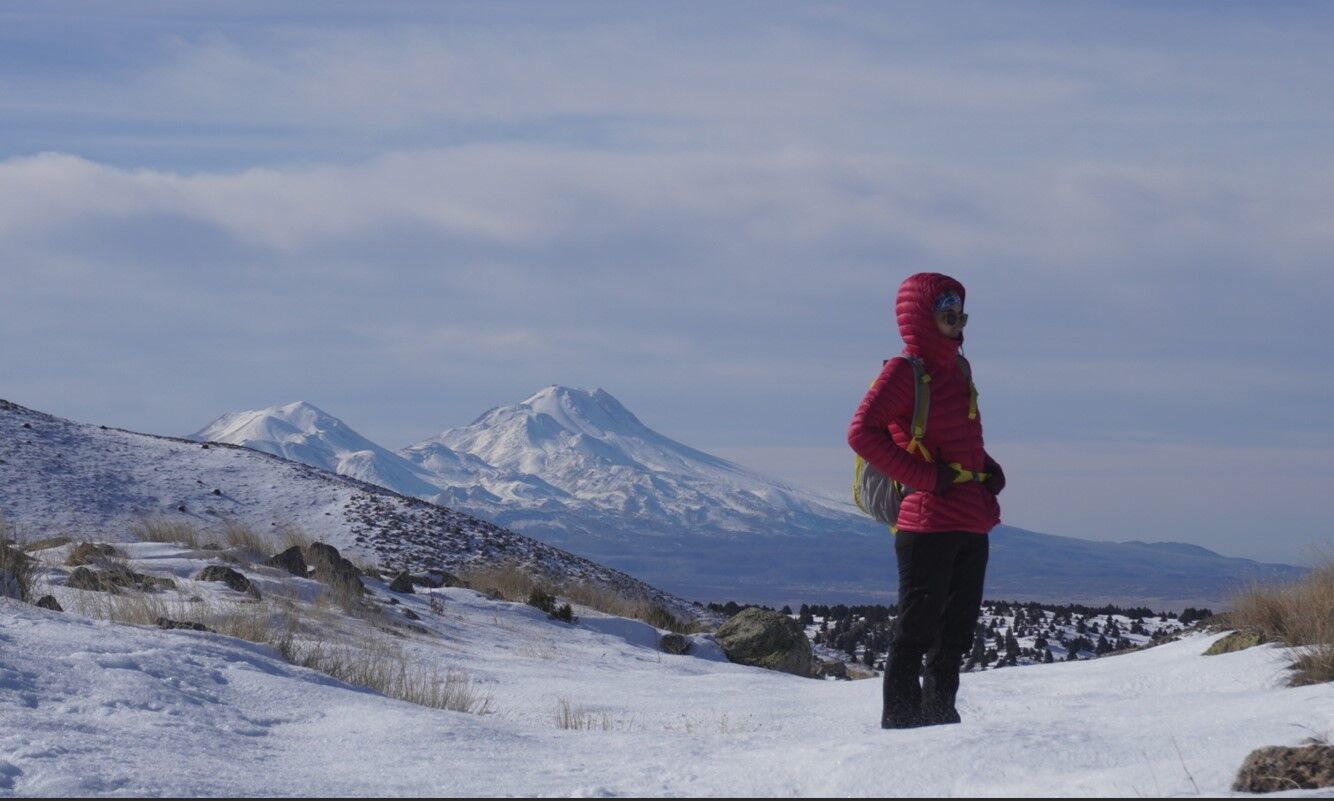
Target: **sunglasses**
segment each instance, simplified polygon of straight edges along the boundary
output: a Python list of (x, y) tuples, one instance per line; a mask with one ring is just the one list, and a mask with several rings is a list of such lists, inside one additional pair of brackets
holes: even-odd
[(951, 309), (947, 309), (939, 313), (941, 320), (948, 326), (957, 326), (962, 327), (966, 326), (968, 319), (968, 314)]

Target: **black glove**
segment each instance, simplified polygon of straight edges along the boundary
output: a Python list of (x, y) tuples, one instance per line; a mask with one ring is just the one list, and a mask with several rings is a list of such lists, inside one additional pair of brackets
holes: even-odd
[(988, 478), (984, 481), (984, 485), (993, 495), (998, 496), (1005, 487), (1006, 481), (1004, 473), (1000, 465), (996, 462), (989, 455), (985, 457), (984, 472), (988, 473)]
[(938, 496), (944, 496), (954, 485), (955, 479), (958, 474), (954, 468), (944, 463), (936, 463), (936, 469), (937, 473), (935, 486), (932, 493)]

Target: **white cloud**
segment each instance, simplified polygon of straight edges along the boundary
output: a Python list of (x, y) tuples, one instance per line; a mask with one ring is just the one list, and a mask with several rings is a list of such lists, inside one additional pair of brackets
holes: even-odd
[[(0, 328), (7, 393), (58, 412), (161, 431), (189, 431), (218, 412), (304, 396), (360, 421), (380, 440), (403, 443), (554, 382), (605, 386), (662, 428), (732, 447), (788, 448), (772, 457), (798, 464), (804, 449), (840, 441), (842, 427), (878, 360), (898, 349), (890, 298), (903, 275), (929, 269), (958, 275), (970, 288), (969, 349), (982, 379), (989, 434), (1070, 439), (1183, 431), (1204, 446), (1328, 431), (1334, 194), (1328, 130), (1334, 115), (1320, 93), (1334, 70), (1319, 31), (1324, 12), (1083, 10), (982, 5), (905, 7), (830, 4), (766, 7), (765, 22), (730, 4), (674, 15), (633, 6), (429, 4), (373, 20), (322, 4), (319, 18), (260, 6), (0, 15), (0, 69), (0, 253)], [(1100, 508), (1054, 521), (1070, 528), (1106, 515)]]

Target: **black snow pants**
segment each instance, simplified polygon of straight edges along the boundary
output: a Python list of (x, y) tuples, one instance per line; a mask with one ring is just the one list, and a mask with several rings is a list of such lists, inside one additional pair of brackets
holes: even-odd
[(985, 572), (989, 551), (989, 537), (985, 534), (958, 531), (929, 533), (901, 531), (894, 536), (899, 577), (898, 616), (884, 676), (882, 726), (895, 729), (960, 721), (955, 706), (961, 660), (971, 647), (981, 604)]

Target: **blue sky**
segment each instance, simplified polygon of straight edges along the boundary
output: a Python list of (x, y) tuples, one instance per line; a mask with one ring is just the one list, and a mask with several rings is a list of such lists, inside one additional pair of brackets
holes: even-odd
[(1334, 7), (1311, 3), (798, 3), (8, 3), (0, 6), (0, 337), (0, 397), (77, 419), (160, 433), (190, 432), (225, 411), (308, 399), (387, 447), (401, 447), (554, 383), (605, 388), (662, 433), (781, 476), (841, 494), (851, 468), (843, 431), (871, 374), (900, 347), (891, 312), (896, 284), (913, 271), (945, 271), (969, 287), (968, 353), (977, 371), (989, 449), (1007, 466), (1006, 523), (1091, 539), (1182, 540), (1253, 558), (1306, 562), (1334, 529), (1334, 378), (1329, 307), (1334, 298)]

